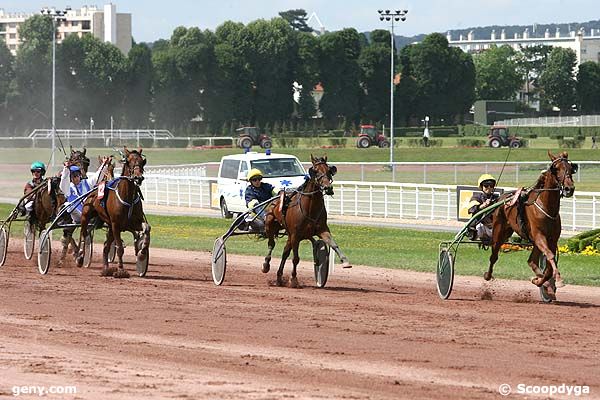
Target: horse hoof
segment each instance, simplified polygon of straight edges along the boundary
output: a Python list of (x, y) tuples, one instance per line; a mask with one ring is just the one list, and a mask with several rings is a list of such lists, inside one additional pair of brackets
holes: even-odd
[(566, 286), (566, 285), (562, 279), (558, 280), (559, 279), (555, 280), (555, 285), (558, 289), (559, 288)]
[(488, 281), (492, 279), (492, 273), (488, 272), (485, 272), (483, 278), (484, 276), (484, 280)]
[(293, 288), (298, 288), (299, 286), (298, 280), (297, 277), (292, 277), (290, 283), (290, 287)]
[(542, 278), (535, 277), (531, 279), (531, 282), (535, 285), (539, 287), (542, 286)]
[(84, 257), (82, 256), (78, 256), (80, 257), (76, 257), (76, 263), (77, 267), (81, 268), (83, 265)]
[(107, 277), (111, 277), (115, 273), (115, 269), (111, 267), (112, 268), (103, 268), (103, 270), (101, 272), (100, 276)]
[(277, 283), (276, 281), (277, 286), (281, 287), (285, 285), (285, 283), (281, 277), (277, 277)]
[(130, 275), (126, 270), (122, 269), (118, 269), (113, 275), (114, 278), (120, 279), (125, 278), (129, 278), (130, 276)]
[(352, 266), (349, 262), (345, 262), (342, 264), (342, 268), (348, 269), (353, 267)]
[(268, 273), (270, 270), (270, 265), (266, 263), (263, 263), (263, 265), (261, 271), (264, 273)]

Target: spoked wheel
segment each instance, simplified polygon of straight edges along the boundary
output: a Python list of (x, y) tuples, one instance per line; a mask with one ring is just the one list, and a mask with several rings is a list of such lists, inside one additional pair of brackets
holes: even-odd
[(33, 255), (35, 242), (35, 226), (26, 221), (24, 224), (24, 255), (27, 260), (31, 259)]
[(93, 241), (94, 231), (93, 229), (89, 229), (88, 235), (86, 236), (83, 251), (84, 249), (83, 258), (83, 267), (87, 268), (91, 265), (93, 253)]
[(0, 229), (0, 266), (3, 266), (5, 262), (8, 248), (8, 235), (7, 231), (3, 225)]
[(226, 271), (226, 248), (225, 243), (222, 237), (218, 237), (215, 241), (213, 249), (211, 266), (212, 268), (212, 274), (213, 280), (216, 285), (220, 285), (223, 283)]
[(51, 257), (51, 251), (52, 231), (44, 230), (41, 234), (40, 238), (40, 242), (38, 252), (38, 266), (39, 272), (43, 275), (47, 274), (50, 265)]
[[(543, 285), (539, 287), (540, 292), (540, 296), (543, 302), (547, 303), (551, 303), (554, 299), (549, 294), (546, 286)], [(539, 267), (543, 273), (547, 269), (552, 267), (548, 265), (546, 256), (542, 254), (539, 259)], [(548, 281), (556, 296), (557, 288), (555, 284), (555, 278), (553, 277)], [(554, 262), (558, 263), (557, 257)]]
[(326, 243), (322, 240), (315, 241), (313, 246), (314, 264), (314, 271), (316, 284), (319, 289), (325, 287), (328, 278), (329, 272), (329, 255), (330, 253), (329, 248)]
[(148, 247), (142, 248), (140, 249), (143, 243), (144, 239), (144, 233), (135, 241), (136, 255), (136, 271), (140, 277), (144, 277), (147, 273), (149, 261), (149, 240), (148, 243)]
[(109, 263), (113, 263), (116, 257), (116, 244), (114, 240), (113, 241), (110, 246), (108, 256), (108, 261)]
[(454, 257), (449, 248), (442, 248), (440, 251), (437, 267), (437, 271), (436, 275), (437, 281), (437, 288), (439, 296), (443, 299), (448, 299), (452, 291), (454, 275)]

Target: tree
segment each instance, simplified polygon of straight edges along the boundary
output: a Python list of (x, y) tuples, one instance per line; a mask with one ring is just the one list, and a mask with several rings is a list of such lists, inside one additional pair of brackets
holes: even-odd
[[(401, 82), (408, 78), (409, 82), (403, 86), (400, 96), (408, 96), (397, 104), (406, 105), (411, 99), (411, 116), (419, 118), (428, 115), (435, 119), (443, 119), (450, 121), (470, 108), (474, 100), (475, 78), (475, 69), (471, 56), (457, 48), (450, 48), (447, 39), (439, 33), (434, 33), (426, 37), (421, 43), (408, 46), (402, 49), (400, 60), (401, 74)], [(411, 89), (412, 93), (405, 92), (407, 88)]]
[(141, 128), (148, 127), (151, 104), (152, 93), (151, 91), (153, 71), (151, 50), (144, 44), (135, 44), (130, 51), (128, 55), (128, 73), (127, 88), (125, 106), (126, 104), (126, 117), (129, 128)]
[(300, 118), (310, 118), (314, 116), (317, 109), (317, 105), (313, 96), (313, 90), (320, 80), (319, 61), (318, 39), (310, 33), (302, 32), (298, 32), (296, 36), (296, 61), (293, 63), (295, 67), (294, 74), (296, 81), (302, 88), (299, 95), (298, 106), (298, 114)]
[(539, 91), (539, 87), (538, 80), (545, 67), (549, 55), (552, 50), (552, 46), (540, 45), (536, 45), (534, 46), (522, 47), (517, 54), (516, 62), (519, 70), (524, 79), (527, 98), (527, 103), (538, 97)]
[(319, 105), (325, 118), (331, 123), (339, 117), (345, 117), (348, 122), (358, 122), (360, 118), (360, 104), (363, 91), (360, 86), (360, 69), (358, 63), (361, 48), (360, 44), (361, 40), (357, 31), (351, 27), (340, 31), (327, 33), (319, 37), (320, 51), (320, 68), (324, 94)]
[(6, 130), (7, 127), (9, 111), (8, 112), (9, 98), (12, 94), (12, 90), (14, 83), (14, 58), (4, 41), (0, 41), (0, 122), (0, 129)]
[(579, 111), (583, 113), (596, 113), (600, 112), (600, 64), (589, 61), (579, 65), (577, 76), (576, 90), (577, 96), (577, 102)]
[(306, 24), (308, 20), (306, 11), (302, 9), (293, 9), (295, 10), (290, 10), (279, 12), (279, 16), (288, 22), (291, 27), (296, 31), (312, 33), (313, 29)]
[(389, 94), (390, 90), (390, 35), (388, 31), (384, 30), (376, 30), (371, 33), (371, 43), (362, 49), (358, 63), (361, 71), (361, 79), (364, 92), (364, 96), (362, 108), (362, 116), (368, 120), (377, 121), (382, 121), (389, 112), (390, 98)]
[(543, 90), (543, 97), (548, 104), (559, 108), (561, 114), (571, 111), (572, 106), (576, 103), (576, 96), (575, 89), (576, 83), (574, 73), (577, 63), (577, 58), (574, 50), (563, 48), (554, 48), (549, 56), (546, 67), (539, 79), (539, 83)]
[(514, 99), (517, 92), (521, 89), (523, 82), (523, 76), (519, 73), (516, 58), (516, 52), (509, 46), (505, 45), (500, 47), (494, 46), (487, 50), (473, 57), (476, 71), (476, 98), (482, 100), (510, 100)]

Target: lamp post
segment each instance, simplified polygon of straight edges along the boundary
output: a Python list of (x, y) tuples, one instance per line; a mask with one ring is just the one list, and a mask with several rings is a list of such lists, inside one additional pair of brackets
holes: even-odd
[(53, 27), (52, 34), (52, 141), (51, 166), (55, 167), (55, 159), (54, 155), (56, 146), (55, 143), (56, 136), (55, 113), (55, 102), (56, 92), (55, 88), (56, 84), (55, 68), (56, 60), (56, 23), (66, 20), (65, 15), (71, 9), (68, 7), (64, 10), (56, 10), (54, 7), (50, 8), (45, 7), (41, 9), (41, 14), (49, 16), (52, 18)]
[(390, 81), (390, 167), (394, 172), (393, 164), (394, 132), (394, 57), (395, 53), (394, 44), (394, 21), (405, 21), (408, 10), (397, 10), (393, 11), (387, 10), (378, 10), (380, 21), (390, 21), (391, 23), (390, 35), (391, 39), (390, 73), (391, 76)]

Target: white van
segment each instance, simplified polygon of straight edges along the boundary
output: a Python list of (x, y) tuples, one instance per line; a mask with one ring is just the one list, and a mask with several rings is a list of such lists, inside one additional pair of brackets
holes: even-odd
[(263, 174), (263, 181), (273, 185), (276, 190), (298, 187), (305, 182), (306, 171), (297, 157), (292, 155), (272, 153), (265, 153), (249, 152), (241, 154), (225, 156), (221, 159), (218, 176), (217, 188), (221, 213), (224, 218), (231, 218), (233, 213), (241, 213), (247, 210), (245, 202), (245, 191), (248, 185), (247, 176), (249, 169), (258, 168)]

